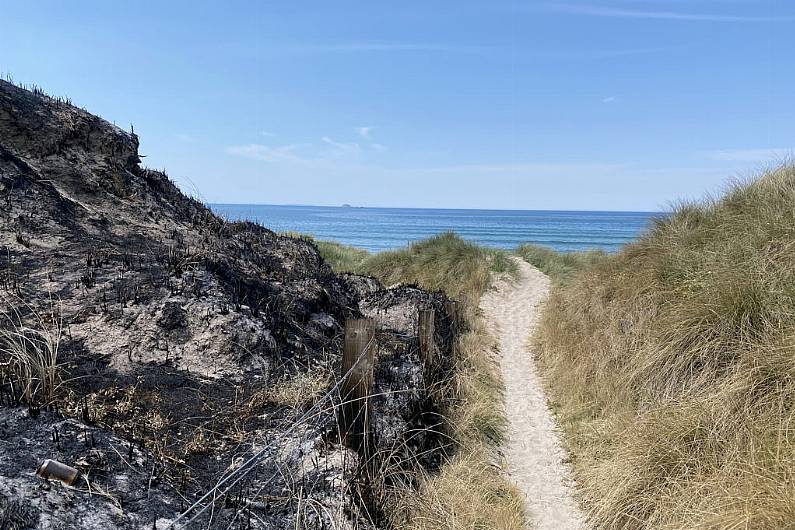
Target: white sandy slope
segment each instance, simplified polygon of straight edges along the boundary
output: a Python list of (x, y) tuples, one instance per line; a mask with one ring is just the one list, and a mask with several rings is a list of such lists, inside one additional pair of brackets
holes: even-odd
[(540, 530), (551, 529), (560, 530), (585, 528), (584, 517), (573, 495), (574, 486), (556, 423), (549, 409), (528, 343), (530, 337), (537, 322), (540, 306), (545, 301), (549, 291), (549, 278), (523, 260), (515, 259), (520, 271), (518, 281), (500, 280), (482, 299), (481, 306), (491, 331), (499, 340), (501, 369), (505, 387), (505, 403), (509, 429), (505, 450), (510, 478), (525, 496), (525, 507), (530, 525)]

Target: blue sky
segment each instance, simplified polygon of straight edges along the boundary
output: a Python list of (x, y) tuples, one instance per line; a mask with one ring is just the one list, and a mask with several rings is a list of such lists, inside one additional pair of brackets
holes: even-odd
[(486, 1), (380, 2), (157, 2), (7, 1), (0, 8), (0, 70), (20, 82), (32, 82), (126, 128), (133, 122), (147, 165), (165, 169), (186, 190), (210, 202), (531, 209), (657, 210), (673, 201), (719, 190), (729, 177), (744, 177), (790, 155), (795, 144), (795, 2), (738, 0), (604, 0), (517, 2)]

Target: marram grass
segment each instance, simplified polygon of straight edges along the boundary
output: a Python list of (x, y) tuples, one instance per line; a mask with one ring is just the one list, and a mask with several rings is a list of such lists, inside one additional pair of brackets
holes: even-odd
[(721, 199), (679, 206), (670, 218), (658, 221), (648, 234), (619, 253), (584, 267), (554, 289), (535, 338), (538, 362), (565, 431), (592, 524), (597, 528), (625, 529), (668, 528), (795, 528), (795, 166), (785, 166), (763, 175), (755, 181), (733, 185)]
[(578, 271), (608, 256), (604, 251), (589, 251), (564, 253), (553, 250), (547, 247), (531, 244), (523, 244), (516, 249), (516, 253), (526, 261), (557, 282), (565, 282)]
[(348, 272), (374, 276), (387, 286), (399, 283), (413, 283), (430, 290), (443, 290), (452, 298), (467, 297), (476, 302), (489, 286), (494, 274), (514, 274), (517, 268), (507, 252), (482, 246), (466, 241), (451, 231), (409, 245), (405, 248), (371, 254), (364, 250), (334, 242), (316, 241), (320, 253), (337, 273)]

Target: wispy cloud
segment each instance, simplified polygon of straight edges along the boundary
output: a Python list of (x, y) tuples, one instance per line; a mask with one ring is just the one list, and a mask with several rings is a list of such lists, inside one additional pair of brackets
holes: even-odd
[(696, 13), (677, 11), (662, 11), (620, 8), (600, 5), (588, 4), (554, 3), (549, 3), (543, 5), (544, 9), (578, 15), (619, 18), (650, 19), (684, 21), (729, 22), (779, 22), (795, 20), (794, 16), (760, 16)]
[[(321, 140), (324, 147), (310, 144), (294, 144), (279, 146), (272, 146), (261, 144), (248, 144), (229, 146), (223, 150), (228, 154), (244, 158), (288, 165), (333, 167), (339, 169), (359, 169), (395, 175), (410, 175), (419, 177), (431, 175), (456, 175), (465, 173), (475, 175), (519, 176), (525, 174), (564, 174), (587, 171), (613, 171), (623, 168), (625, 164), (600, 163), (534, 162), (450, 165), (397, 169), (391, 169), (377, 164), (369, 163), (354, 156), (341, 159), (337, 155), (365, 153), (365, 147), (357, 143), (338, 142), (325, 135)], [(365, 146), (373, 151), (383, 151), (387, 148), (380, 144), (368, 144)]]
[(374, 127), (370, 126), (361, 126), (363, 127), (358, 127), (356, 130), (357, 132), (361, 137), (369, 140), (370, 138), (370, 134)]
[(259, 143), (232, 145), (224, 148), (224, 152), (233, 156), (275, 164), (290, 165), (309, 167), (324, 167), (329, 164), (352, 163), (360, 163), (366, 156), (385, 152), (387, 148), (381, 144), (338, 141), (328, 136), (322, 136), (319, 143), (298, 143), (283, 145), (270, 145)]
[[(454, 43), (360, 42), (358, 43), (337, 43), (291, 44), (269, 47), (267, 52), (279, 54), (319, 55), (330, 54), (379, 53), (408, 52), (434, 52), (456, 54), (469, 54), (487, 58), (497, 58), (514, 57), (516, 50), (508, 46), (494, 45), (473, 45)], [(683, 49), (688, 46), (679, 45), (675, 46), (641, 47), (612, 49), (556, 50), (525, 50), (514, 59), (518, 60), (564, 60), (597, 59), (650, 54)]]
[(519, 177), (526, 175), (552, 175), (591, 172), (606, 172), (615, 171), (625, 168), (627, 164), (578, 162), (519, 162), (515, 163), (477, 164), (429, 167), (407, 170), (417, 174), (451, 174), (470, 173), (474, 175), (501, 175)]
[(617, 97), (613, 96), (609, 96), (602, 99), (602, 103), (607, 104), (613, 103), (613, 102), (617, 101)]
[[(673, 198), (669, 182), (681, 183), (676, 195), (695, 198), (706, 188), (717, 186), (728, 176), (725, 167), (644, 167), (631, 162), (573, 161), (497, 161), (493, 163), (416, 166), (391, 165), (388, 160), (368, 158), (369, 146), (360, 157), (336, 158), (325, 154), (332, 146), (325, 141), (321, 145), (276, 147), (253, 144), (229, 147), (226, 151), (231, 154), (272, 164), (266, 174), (276, 186), (268, 190), (267, 200), (278, 203), (339, 204), (346, 202), (371, 205), (396, 206), (439, 207), (439, 196), (444, 198), (443, 205), (451, 207), (524, 209), (549, 208), (585, 209), (594, 207), (593, 197), (599, 197), (598, 207), (605, 209), (655, 209), (665, 206), (666, 198)], [(252, 202), (262, 190), (262, 172), (241, 173), (241, 179), (248, 178), (246, 187), (232, 187), (222, 196), (212, 197), (216, 202)], [(426, 189), (425, 195), (398, 194), (395, 189)], [(561, 196), (560, 190), (575, 187), (581, 192), (576, 196)], [(372, 186), (372, 182), (390, 182), (391, 186)], [(328, 181), (334, 181), (334, 186), (328, 187)]]
[(708, 151), (701, 153), (711, 160), (722, 161), (747, 162), (774, 162), (792, 159), (795, 152), (792, 148), (757, 148), (753, 149), (723, 150), (716, 150)]
[(534, 50), (523, 53), (522, 57), (532, 59), (565, 60), (594, 59), (606, 59), (630, 56), (635, 56), (661, 53), (687, 49), (690, 46), (684, 45), (677, 45), (673, 46), (643, 47), (630, 48), (612, 49), (552, 50)]
[(270, 146), (262, 144), (245, 144), (241, 145), (228, 146), (223, 150), (228, 154), (244, 158), (263, 161), (273, 163), (304, 163), (308, 161), (295, 153), (301, 146), (298, 144), (293, 144), (281, 146)]
[(323, 53), (359, 53), (382, 52), (441, 52), (464, 53), (480, 53), (495, 49), (494, 47), (479, 45), (472, 45), (460, 43), (405, 42), (364, 41), (360, 42), (334, 43), (290, 44), (276, 48), (283, 51), (314, 54)]
[(328, 154), (334, 157), (355, 157), (361, 154), (362, 148), (359, 143), (351, 142), (339, 142), (334, 140), (327, 136), (325, 136), (320, 139), (325, 145), (331, 148)]

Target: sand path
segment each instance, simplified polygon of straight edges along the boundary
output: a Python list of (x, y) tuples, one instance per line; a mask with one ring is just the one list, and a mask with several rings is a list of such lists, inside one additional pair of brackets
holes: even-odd
[(548, 295), (550, 282), (548, 277), (521, 259), (515, 258), (519, 271), (518, 281), (501, 280), (482, 298), (481, 307), (491, 330), (499, 340), (501, 369), (505, 385), (505, 403), (509, 429), (505, 450), (510, 478), (524, 494), (527, 516), (533, 528), (562, 530), (584, 528), (584, 518), (574, 497), (569, 468), (565, 463), (566, 453), (562, 446), (555, 421), (548, 407), (531, 352), (528, 348), (528, 340), (537, 322), (540, 305)]

